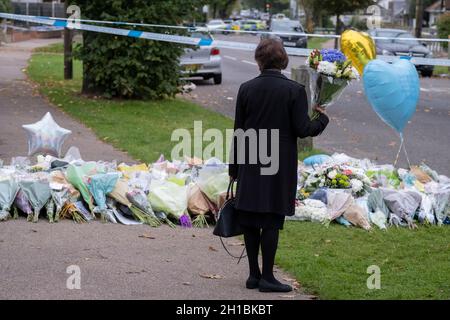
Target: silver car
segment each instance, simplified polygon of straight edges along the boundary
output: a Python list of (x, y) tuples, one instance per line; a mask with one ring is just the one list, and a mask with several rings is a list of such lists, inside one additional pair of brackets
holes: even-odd
[[(187, 78), (201, 77), (206, 80), (210, 79), (212, 78), (215, 84), (222, 84), (222, 75), (220, 49), (212, 46), (202, 46), (195, 48), (186, 48), (185, 53), (181, 56), (180, 61), (183, 76)], [(211, 34), (206, 32), (194, 32), (190, 34), (192, 37), (213, 40)]]

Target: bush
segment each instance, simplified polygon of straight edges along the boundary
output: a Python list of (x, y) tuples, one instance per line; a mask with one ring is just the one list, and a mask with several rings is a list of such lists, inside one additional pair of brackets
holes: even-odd
[[(450, 13), (446, 13), (440, 17), (437, 23), (438, 34), (439, 38), (446, 39), (448, 39), (448, 37), (450, 34)], [(444, 42), (443, 44), (444, 48), (448, 48), (448, 42)]]
[[(0, 12), (11, 12), (12, 8), (11, 5), (11, 1), (9, 0), (0, 0)], [(0, 21), (2, 20), (0, 17)]]
[[(83, 32), (83, 46), (78, 47), (76, 54), (83, 62), (83, 93), (101, 95), (106, 97), (158, 99), (173, 96), (179, 91), (179, 58), (183, 51), (183, 46), (166, 42), (146, 40), (91, 32)], [(155, 1), (139, 0), (80, 0), (75, 3), (80, 7), (82, 16), (85, 19), (133, 22), (145, 22), (155, 24), (177, 25), (186, 17), (191, 17), (195, 10), (199, 0), (160, 0)], [(147, 28), (140, 27), (136, 29), (152, 32), (180, 32), (180, 30), (155, 28)]]

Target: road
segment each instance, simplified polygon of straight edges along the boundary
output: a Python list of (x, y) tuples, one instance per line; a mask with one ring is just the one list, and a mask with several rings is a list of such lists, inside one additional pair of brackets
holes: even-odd
[[(400, 140), (398, 134), (381, 120), (374, 112), (366, 99), (361, 81), (355, 81), (347, 87), (343, 94), (329, 110), (331, 120), (326, 132), (314, 140), (315, 146), (329, 152), (343, 152), (355, 157), (365, 157), (380, 163), (393, 163), (400, 144)], [(420, 78), (421, 89), (420, 100), (415, 114), (406, 128), (404, 133), (406, 148), (413, 164), (419, 164), (422, 160), (441, 174), (450, 175), (450, 79), (440, 78)], [(259, 74), (252, 52), (227, 49), (222, 49), (223, 83), (219, 85), (213, 85), (212, 81), (193, 81), (198, 87), (188, 97), (200, 104), (230, 117), (234, 117), (235, 101), (240, 84), (255, 77)], [(290, 69), (304, 64), (305, 58), (291, 56), (288, 68), (283, 72), (287, 77), (291, 77)], [(259, 39), (254, 36), (216, 36), (226, 39), (255, 42)], [(399, 166), (408, 167), (403, 153), (399, 161)]]

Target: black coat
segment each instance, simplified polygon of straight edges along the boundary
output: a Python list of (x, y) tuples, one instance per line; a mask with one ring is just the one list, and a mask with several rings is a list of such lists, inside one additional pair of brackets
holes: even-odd
[(298, 83), (287, 78), (276, 70), (264, 70), (259, 76), (241, 85), (237, 99), (234, 129), (254, 129), (259, 133), (258, 129), (279, 129), (279, 168), (277, 173), (273, 175), (261, 175), (261, 162), (254, 164), (236, 164), (236, 156), (238, 149), (236, 142), (232, 147), (235, 158), (230, 164), (229, 169), (230, 176), (237, 179), (236, 205), (237, 209), (246, 211), (275, 213), (283, 215), (293, 215), (294, 211), (297, 182), (297, 167), (298, 163), (297, 138), (302, 138), (319, 135), (325, 128), (329, 121), (327, 115), (321, 115), (317, 120), (311, 121), (308, 115), (308, 105), (306, 93), (304, 87)]

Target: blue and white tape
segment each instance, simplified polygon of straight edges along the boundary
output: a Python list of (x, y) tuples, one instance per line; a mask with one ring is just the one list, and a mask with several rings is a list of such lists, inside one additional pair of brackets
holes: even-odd
[[(193, 29), (204, 30), (213, 33), (258, 34), (284, 35), (289, 36), (300, 36), (326, 38), (340, 38), (340, 35), (332, 34), (314, 34), (302, 32), (276, 32), (257, 30), (258, 31), (246, 30), (238, 30), (216, 29), (209, 29), (206, 27), (191, 27), (171, 25), (126, 22), (101, 20), (81, 19), (76, 19), (80, 22), (85, 22), (98, 24), (123, 25), (136, 27), (139, 26), (170, 29), (182, 29), (192, 31)], [(450, 42), (450, 39), (430, 38), (399, 37), (392, 37), (372, 36), (373, 39), (380, 40), (393, 40), (410, 41), (433, 42)], [(70, 20), (67, 18), (46, 17), (38, 16), (32, 16), (34, 17), (51, 19), (52, 20)]]
[(69, 20), (54, 20), (43, 17), (39, 17), (20, 15), (4, 13), (0, 13), (0, 18), (48, 25), (58, 27), (70, 28), (85, 31), (89, 31), (129, 37), (139, 38), (158, 41), (162, 41), (182, 44), (202, 46), (208, 46), (212, 44), (212, 40), (207, 39), (190, 37), (175, 35), (156, 33), (135, 30), (131, 30), (116, 28), (96, 26), (87, 24), (75, 23)]
[[(249, 43), (219, 40), (215, 40), (185, 36), (148, 32), (142, 31), (108, 27), (97, 26), (88, 24), (74, 23), (68, 19), (55, 19), (47, 17), (42, 17), (22, 15), (4, 13), (0, 13), (0, 18), (53, 26), (76, 29), (84, 31), (88, 31), (123, 36), (159, 41), (198, 46), (212, 46), (220, 48), (239, 50), (252, 51), (256, 49), (257, 44), (253, 43)], [(411, 62), (417, 65), (433, 65), (446, 66), (450, 67), (450, 59), (423, 58), (417, 57), (412, 57)], [(286, 50), (289, 55), (300, 56), (308, 56), (312, 50), (308, 49), (286, 47)], [(400, 57), (392, 56), (377, 56), (377, 57), (390, 62), (397, 60)], [(128, 25), (131, 23), (121, 23)]]

